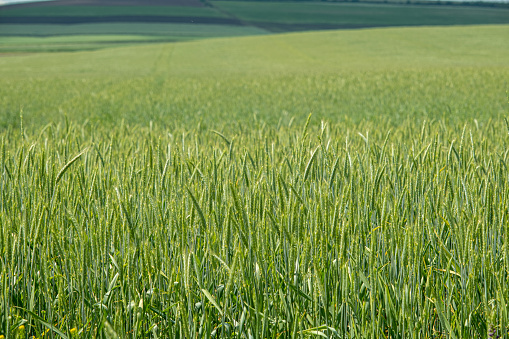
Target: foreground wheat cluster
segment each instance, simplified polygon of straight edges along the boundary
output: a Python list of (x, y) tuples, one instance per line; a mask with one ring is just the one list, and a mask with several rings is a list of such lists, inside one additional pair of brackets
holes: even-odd
[(409, 120), (394, 126), (382, 119), (360, 122), (311, 121), (274, 128), (254, 123), (220, 131), (204, 129), (173, 130), (123, 125), (110, 129), (88, 124), (51, 124), (33, 133), (7, 128), (0, 137), (0, 287), (0, 319), (2, 330), (14, 337), (20, 331), (30, 336), (135, 338), (206, 337), (227, 338), (302, 337), (309, 336), (398, 338), (404, 333), (410, 337), (479, 337), (488, 332), (507, 336), (509, 288), (508, 177), (508, 130), (503, 119), (459, 124), (438, 120), (418, 124)]

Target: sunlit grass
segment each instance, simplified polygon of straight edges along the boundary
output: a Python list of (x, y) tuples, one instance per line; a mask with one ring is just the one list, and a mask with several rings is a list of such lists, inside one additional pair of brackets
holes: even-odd
[(369, 337), (409, 335), (425, 337), (484, 337), (490, 325), (499, 333), (507, 333), (506, 301), (508, 296), (507, 225), (507, 155), (508, 131), (503, 120), (457, 125), (438, 120), (417, 124), (406, 119), (396, 128), (380, 118), (365, 123), (312, 121), (308, 127), (289, 123), (276, 128), (259, 124), (237, 126), (237, 132), (224, 134), (196, 127), (172, 130), (124, 125), (109, 130), (95, 125), (50, 125), (34, 134), (19, 136), (19, 130), (5, 130), (1, 141), (2, 189), (0, 212), (2, 260), (2, 333), (11, 333), (22, 322), (29, 333), (37, 335), (48, 329), (65, 337), (76, 331), (93, 338), (104, 331), (122, 336), (192, 337), (214, 333), (227, 337), (241, 334), (262, 337), (316, 332), (335, 337), (350, 335)]

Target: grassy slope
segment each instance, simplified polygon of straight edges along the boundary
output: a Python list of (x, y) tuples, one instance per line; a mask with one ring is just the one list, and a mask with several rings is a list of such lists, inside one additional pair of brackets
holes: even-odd
[[(196, 123), (203, 120), (215, 125), (218, 117), (229, 116), (239, 119), (256, 113), (268, 121), (274, 121), (286, 114), (301, 116), (311, 111), (324, 118), (347, 114), (357, 119), (380, 114), (394, 113), (406, 116), (439, 117), (447, 111), (473, 118), (495, 114), (502, 111), (508, 68), (509, 46), (504, 42), (509, 33), (509, 26), (480, 27), (380, 29), (355, 31), (336, 31), (228, 39), (219, 39), (173, 44), (148, 45), (142, 48), (123, 48), (83, 53), (21, 56), (0, 58), (2, 101), (3, 110), (0, 122), (11, 123), (18, 121), (20, 106), (24, 111), (26, 123), (38, 125), (40, 121), (50, 121), (60, 116), (59, 111), (72, 112), (72, 117), (80, 122), (86, 118), (117, 123), (121, 118), (131, 122), (144, 123), (151, 119), (163, 124)], [(52, 87), (41, 86), (49, 81)]]
[(315, 2), (311, 3), (291, 2), (260, 2), (238, 1), (213, 1), (214, 6), (222, 9), (244, 20), (252, 22), (286, 24), (319, 24), (373, 26), (430, 25), (494, 24), (509, 23), (509, 9), (497, 8), (484, 8), (453, 6), (430, 6), (385, 4), (341, 3), (325, 3)]
[[(32, 52), (56, 52), (94, 50), (101, 49), (107, 47), (118, 47), (128, 45), (143, 43), (166, 42), (179, 39), (176, 37), (158, 36), (136, 35), (112, 35), (100, 34), (102, 35), (56, 36), (42, 38), (32, 37), (5, 37), (0, 40), (0, 53)], [(181, 38), (188, 40), (188, 37)]]
[[(268, 31), (287, 31), (339, 27), (422, 25), (481, 24), (509, 23), (509, 9), (474, 8), (457, 6), (418, 6), (352, 3), (301, 3), (214, 1), (213, 7), (137, 6), (65, 6), (0, 9), (0, 23), (2, 17), (54, 16), (58, 17), (75, 16), (123, 16), (140, 15), (149, 17), (153, 15), (161, 16), (227, 18), (226, 12), (230, 13), (232, 19), (236, 17), (253, 24), (249, 26), (161, 23), (111, 23), (67, 25), (45, 24), (0, 24), (0, 36), (36, 36), (69, 35), (67, 42), (54, 43), (51, 39), (36, 40), (23, 38), (18, 40), (4, 39), (0, 42), (0, 52), (49, 52), (91, 50), (142, 43), (158, 40), (179, 41), (218, 37), (252, 35), (264, 34)], [(146, 38), (127, 39), (119, 35), (146, 35)], [(94, 39), (89, 35), (101, 35), (109, 35), (109, 44), (100, 37)], [(74, 41), (72, 35), (88, 35), (86, 44), (81, 37)]]
[(220, 25), (161, 23), (100, 23), (96, 24), (83, 24), (67, 26), (61, 25), (2, 25), (2, 34), (5, 36), (0, 39), (0, 52), (54, 52), (69, 51), (92, 50), (151, 42), (176, 41), (223, 37), (266, 34), (267, 32), (258, 28), (245, 26), (239, 27)]
[[(0, 39), (0, 52), (49, 52), (72, 51), (101, 49), (109, 47), (145, 43), (149, 41), (175, 41), (201, 39), (211, 37), (254, 35), (265, 33), (263, 29), (252, 27), (239, 27), (227, 25), (209, 24), (161, 23), (141, 22), (131, 23), (113, 22), (109, 23), (74, 24), (70, 25), (46, 24), (0, 24), (0, 35), (12, 37), (20, 36), (20, 39)], [(0, 23), (2, 18), (19, 17), (86, 17), (163, 16), (190, 18), (194, 17), (217, 18), (226, 17), (222, 12), (210, 7), (149, 6), (52, 6), (48, 7), (0, 8)], [(44, 37), (68, 35), (66, 39), (30, 39), (25, 37)], [(134, 38), (124, 37), (121, 35), (138, 36), (146, 36)], [(87, 37), (75, 37), (75, 35), (87, 35)], [(107, 39), (98, 35), (108, 35)]]
[(0, 17), (38, 16), (121, 16), (128, 15), (149, 16), (153, 15), (162, 16), (205, 17), (224, 17), (225, 15), (211, 7), (192, 7), (170, 6), (53, 6), (49, 7), (37, 7), (15, 8), (4, 10), (0, 9)]
[[(216, 37), (263, 34), (268, 32), (261, 29), (253, 27), (237, 27), (225, 25), (191, 24), (173, 23), (98, 23), (94, 24), (58, 25), (45, 24), (37, 25), (2, 25), (2, 34), (6, 37), (25, 37), (29, 36), (36, 37), (78, 35), (97, 35), (97, 39), (101, 39), (100, 35), (105, 34), (107, 35), (118, 34), (157, 36), (170, 38), (174, 36), (203, 37)], [(68, 37), (67, 40), (72, 41), (73, 37)]]

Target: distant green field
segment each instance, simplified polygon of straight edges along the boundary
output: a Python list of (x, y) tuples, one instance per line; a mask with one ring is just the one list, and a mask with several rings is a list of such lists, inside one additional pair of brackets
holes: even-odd
[[(509, 120), (508, 86), (509, 72), (509, 25), (457, 27), (421, 27), (331, 31), (216, 39), (112, 48), (96, 51), (0, 56), (0, 337), (11, 338), (337, 338), (504, 338), (509, 336)], [(82, 36), (75, 40), (85, 42), (95, 37)], [(67, 36), (51, 41), (67, 43)]]
[(34, 25), (26, 24), (22, 25), (14, 24), (6, 24), (1, 26), (2, 30), (0, 36), (43, 36), (84, 35), (99, 35), (104, 34), (108, 35), (117, 34), (140, 35), (152, 35), (174, 37), (174, 36), (207, 37), (237, 36), (263, 34), (267, 32), (262, 29), (254, 27), (246, 26), (214, 25), (202, 24), (162, 23), (96, 23), (94, 24), (58, 25), (46, 24)]
[(318, 24), (344, 26), (403, 26), (426, 25), (456, 25), (479, 24), (500, 24), (509, 23), (509, 8), (488, 8), (456, 6), (433, 6), (397, 4), (347, 3), (307, 2), (261, 2), (239, 1), (212, 1), (213, 5), (224, 10), (237, 17), (250, 22), (282, 24), (320, 25)]
[[(116, 47), (134, 44), (145, 43), (165, 42), (172, 41), (178, 41), (179, 37), (136, 35), (68, 35), (64, 36), (54, 36), (42, 38), (38, 37), (4, 37), (0, 39), (0, 53), (31, 52), (55, 52), (74, 51), (93, 50), (111, 47)], [(186, 41), (189, 37), (185, 37)]]
[[(311, 111), (328, 118), (346, 114), (355, 119), (391, 112), (398, 115), (434, 118), (453, 112), (452, 117), (476, 118), (501, 113), (505, 97), (509, 49), (506, 39), (509, 34), (509, 26), (478, 27), (386, 29), (277, 35), (236, 39), (215, 39), (186, 43), (147, 45), (142, 48), (133, 47), (83, 53), (6, 57), (0, 58), (2, 98), (2, 120), (4, 125), (17, 121), (19, 110), (23, 107), (26, 123), (36, 125), (53, 117), (58, 111), (71, 112), (74, 119), (110, 120), (113, 124), (122, 119), (135, 123), (147, 122), (147, 117), (162, 124), (195, 123), (201, 120), (216, 125), (219, 117), (235, 119), (255, 114), (269, 121), (277, 120), (287, 111), (299, 116)], [(51, 89), (41, 85), (48, 81), (53, 83)], [(153, 91), (150, 97), (143, 95), (150, 87)], [(76, 91), (83, 86), (82, 94), (76, 96)]]
[(224, 14), (211, 7), (190, 7), (168, 6), (77, 6), (60, 6), (38, 7), (13, 8), (3, 9), (0, 6), (0, 17), (7, 17), (30, 16), (35, 17), (54, 16), (58, 17), (63, 16), (72, 16), (76, 17), (85, 16), (134, 16), (168, 16), (199, 17), (224, 17)]
[[(17, 42), (11, 39), (0, 42), (0, 52), (51, 52), (92, 50), (158, 41), (182, 41), (218, 37), (229, 37), (266, 34), (270, 32), (281, 32), (315, 30), (339, 28), (359, 28), (385, 26), (503, 24), (509, 23), (509, 8), (494, 8), (459, 6), (391, 4), (352, 2), (333, 3), (323, 2), (260, 2), (238, 1), (211, 1), (207, 7), (150, 6), (66, 6), (11, 8), (4, 9), (0, 7), (0, 37), (23, 37)], [(50, 39), (30, 40), (25, 37), (47, 37), (65, 35), (69, 36), (88, 35), (87, 42), (81, 40), (73, 42), (71, 37), (56, 43)], [(153, 17), (172, 17), (174, 21), (185, 20), (187, 23), (152, 23)], [(137, 36), (146, 35), (146, 38), (112, 38), (119, 35)], [(93, 39), (91, 35), (110, 35), (108, 42), (101, 38)], [(40, 23), (49, 17), (59, 23)], [(133, 17), (147, 22), (126, 22)], [(21, 23), (8, 23), (7, 19), (14, 20), (23, 19)], [(112, 22), (93, 23), (101, 18)], [(74, 24), (77, 19), (84, 19), (84, 23)], [(193, 19), (202, 21), (198, 24), (192, 23)], [(1, 21), (3, 16), (5, 23)]]
[(267, 34), (267, 32), (259, 28), (247, 26), (240, 26), (193, 24), (163, 23), (97, 23), (95, 24), (58, 25), (12, 25), (2, 24), (0, 34), (0, 52), (53, 52), (101, 49), (111, 47), (117, 47), (121, 45), (154, 42), (191, 40), (208, 38)]

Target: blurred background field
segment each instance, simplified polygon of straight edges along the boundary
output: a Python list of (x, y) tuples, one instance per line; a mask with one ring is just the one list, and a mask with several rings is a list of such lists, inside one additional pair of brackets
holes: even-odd
[(255, 27), (206, 24), (153, 23), (98, 23), (94, 24), (57, 25), (51, 24), (7, 24), (2, 26), (3, 36), (0, 40), (0, 53), (17, 52), (53, 52), (91, 50), (131, 45), (194, 40), (199, 39), (251, 35), (268, 34), (263, 30)]
[(151, 44), (140, 48), (135, 46), (76, 53), (30, 54), (0, 58), (2, 107), (0, 122), (5, 126), (17, 123), (22, 108), (26, 125), (38, 125), (69, 112), (69, 117), (78, 121), (88, 119), (116, 124), (120, 121), (145, 124), (152, 121), (165, 125), (206, 121), (213, 126), (228, 116), (234, 121), (255, 115), (268, 121), (276, 121), (286, 112), (292, 112), (299, 119), (311, 112), (327, 118), (344, 115), (357, 119), (389, 113), (396, 116), (413, 116), (425, 119), (444, 116), (470, 118), (501, 114), (505, 103), (505, 85), (507, 80), (509, 47), (505, 42), (509, 33), (508, 26), (488, 26), (437, 28), (389, 28), (366, 30), (312, 32), (237, 38), (215, 39), (167, 44)]
[(187, 17), (191, 16), (196, 17), (226, 17), (226, 15), (211, 7), (198, 7), (170, 6), (142, 6), (140, 1), (140, 5), (126, 6), (117, 6), (107, 5), (97, 6), (92, 5), (88, 6), (79, 5), (67, 6), (43, 6), (17, 7), (5, 9), (0, 14), (0, 18), (19, 17), (81, 17), (126, 16), (152, 16)]
[[(504, 3), (473, 4), (394, 2), (270, 2), (250, 1), (198, 1), (182, 2), (178, 0), (142, 2), (131, 0), (126, 3), (113, 0), (108, 2), (59, 0), (6, 6), (0, 6), (0, 53), (68, 51), (100, 49), (117, 46), (221, 37), (318, 30), (367, 28), (371, 27), (504, 24), (509, 23), (509, 6)], [(57, 36), (68, 36), (68, 38), (42, 39)], [(41, 39), (26, 39), (26, 37), (40, 37)], [(77, 35), (86, 35), (87, 37), (72, 37)]]
[(339, 3), (323, 2), (299, 2), (295, 3), (279, 2), (221, 1), (213, 1), (214, 6), (223, 10), (241, 19), (254, 25), (277, 31), (283, 31), (317, 29), (352, 28), (375, 27), (402, 26), (457, 25), (486, 24), (497, 24), (508, 23), (509, 10), (505, 8), (497, 8), (465, 6), (435, 5), (396, 3), (343, 2)]

